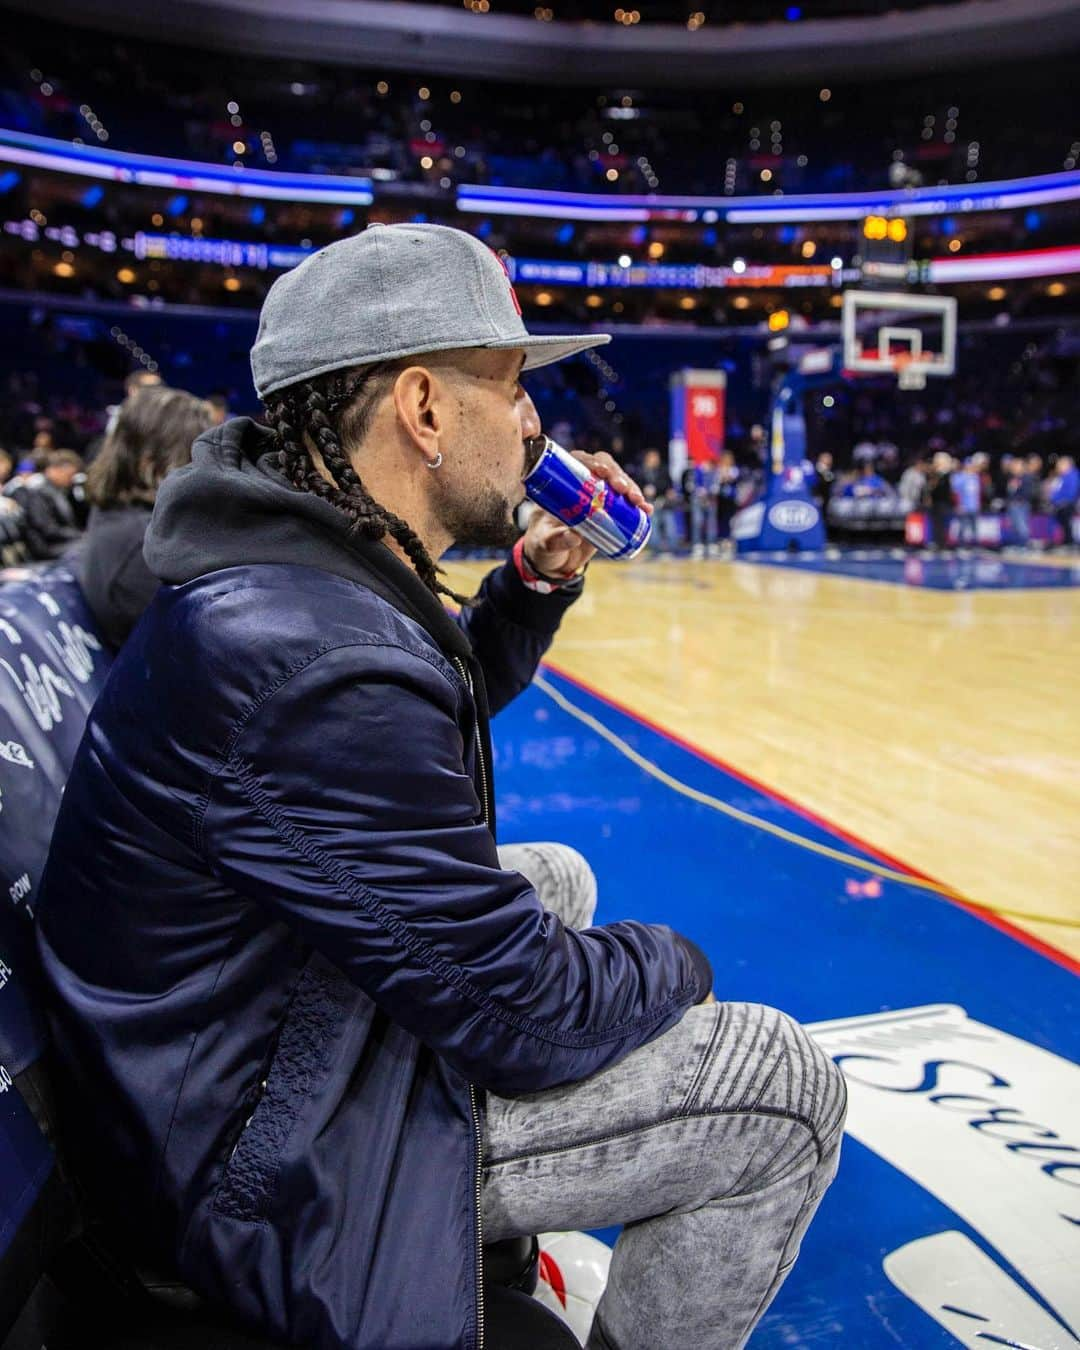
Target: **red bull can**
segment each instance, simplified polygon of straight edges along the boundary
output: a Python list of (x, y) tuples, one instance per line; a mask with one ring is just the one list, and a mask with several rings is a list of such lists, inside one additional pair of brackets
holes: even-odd
[(615, 559), (631, 559), (644, 548), (652, 532), (650, 515), (614, 491), (608, 483), (592, 474), (586, 465), (547, 436), (532, 438), (527, 449), (537, 456), (523, 483), (530, 499), (580, 534), (606, 556)]

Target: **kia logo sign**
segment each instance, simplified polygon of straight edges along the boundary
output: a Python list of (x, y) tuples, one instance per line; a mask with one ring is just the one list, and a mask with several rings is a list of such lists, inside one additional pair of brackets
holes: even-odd
[(819, 517), (818, 509), (806, 502), (780, 502), (773, 505), (768, 514), (769, 522), (776, 528), (787, 533), (800, 533), (811, 529), (817, 524)]

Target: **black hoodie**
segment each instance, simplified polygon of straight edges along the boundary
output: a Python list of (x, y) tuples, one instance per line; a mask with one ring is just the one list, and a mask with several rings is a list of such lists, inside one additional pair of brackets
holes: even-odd
[(547, 596), (526, 589), (511, 561), (491, 573), (480, 586), (480, 604), (455, 619), (406, 563), (380, 542), (354, 534), (347, 516), (319, 497), (296, 489), (283, 475), (271, 431), (249, 419), (237, 417), (205, 433), (194, 444), (191, 464), (171, 473), (160, 488), (143, 547), (151, 571), (166, 585), (181, 585), (217, 569), (261, 563), (289, 563), (319, 568), (364, 585), (424, 628), (448, 657), (479, 662), (493, 713), (498, 711), (528, 684), (563, 615), (583, 589), (580, 581)]

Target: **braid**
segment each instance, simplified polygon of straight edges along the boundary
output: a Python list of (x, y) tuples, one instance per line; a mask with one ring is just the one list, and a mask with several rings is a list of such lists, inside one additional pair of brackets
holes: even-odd
[[(373, 368), (333, 373), (286, 387), (267, 402), (268, 419), (281, 450), (283, 472), (295, 488), (315, 494), (345, 514), (351, 520), (351, 532), (376, 541), (390, 535), (404, 551), (424, 585), (436, 596), (445, 595), (464, 607), (477, 602), (457, 594), (439, 582), (441, 572), (417, 535), (405, 521), (378, 503), (369, 494), (342, 445), (344, 427), (349, 440), (362, 440), (387, 371)], [(318, 470), (308, 448), (309, 439), (316, 448), (334, 482), (328, 481)]]

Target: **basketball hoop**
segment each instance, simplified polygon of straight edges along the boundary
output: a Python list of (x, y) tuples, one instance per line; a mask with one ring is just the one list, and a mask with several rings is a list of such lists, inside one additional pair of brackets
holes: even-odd
[(903, 391), (918, 391), (926, 388), (926, 373), (924, 369), (914, 364), (914, 358), (910, 352), (901, 352), (893, 354), (893, 363), (897, 376), (898, 388)]
[(895, 377), (900, 391), (924, 390), (929, 376), (950, 377), (955, 371), (957, 305), (955, 298), (900, 292), (861, 291), (848, 289), (844, 291), (842, 325), (845, 369), (856, 374), (888, 374)]

